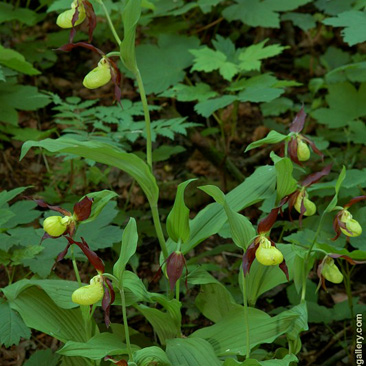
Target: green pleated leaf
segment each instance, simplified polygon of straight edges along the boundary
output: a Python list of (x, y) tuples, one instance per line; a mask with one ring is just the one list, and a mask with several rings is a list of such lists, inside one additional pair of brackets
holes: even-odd
[[(93, 199), (93, 203), (91, 209), (91, 213), (88, 219), (81, 222), (84, 224), (90, 222), (94, 220), (98, 217), (100, 213), (110, 200), (111, 200), (117, 196), (118, 196), (118, 194), (112, 191), (108, 190), (104, 190), (102, 191), (89, 193), (86, 195), (88, 197)], [(84, 197), (82, 197), (80, 201), (85, 197), (84, 195)]]
[(122, 59), (126, 67), (132, 72), (136, 72), (137, 68), (136, 62), (135, 47), (135, 37), (137, 24), (141, 14), (141, 0), (128, 0), (124, 9), (123, 8), (122, 17), (124, 28), (124, 38), (120, 46), (120, 51)]
[(180, 241), (184, 244), (188, 239), (190, 234), (189, 219), (189, 210), (185, 203), (184, 198), (184, 194), (185, 190), (189, 183), (196, 179), (190, 179), (178, 185), (175, 201), (172, 209), (169, 214), (167, 218), (167, 224), (166, 226), (169, 237), (176, 242)]
[(238, 304), (237, 305), (231, 294), (226, 288), (225, 286), (220, 283), (212, 283), (210, 284), (205, 284), (201, 286), (201, 290), (197, 296), (195, 300), (195, 304), (200, 311), (205, 317), (214, 322), (217, 322), (224, 318), (226, 315), (237, 310), (242, 307)]
[(137, 351), (133, 354), (133, 358), (135, 362), (136, 362), (138, 366), (172, 366), (166, 354), (161, 348), (154, 346), (151, 347), (146, 347), (142, 349)]
[(330, 212), (334, 209), (337, 204), (339, 191), (343, 182), (346, 177), (346, 170), (345, 166), (343, 166), (340, 174), (337, 180), (335, 187), (335, 194), (333, 198), (325, 210), (325, 212)]
[(156, 301), (164, 307), (166, 311), (159, 310), (155, 308), (150, 308), (144, 305), (137, 305), (138, 309), (150, 323), (157, 334), (161, 343), (161, 344), (165, 345), (167, 339), (175, 338), (180, 335), (181, 329), (181, 315), (180, 311), (181, 303), (174, 299), (169, 301), (164, 295), (153, 294), (155, 295), (151, 299)]
[(283, 141), (289, 137), (286, 135), (281, 134), (273, 130), (269, 132), (269, 133), (265, 138), (258, 140), (248, 145), (245, 151), (246, 152), (255, 148), (268, 144), (275, 144)]
[(89, 337), (89, 332), (84, 323), (80, 308), (66, 310), (58, 307), (44, 291), (34, 286), (33, 286), (21, 292), (15, 299), (9, 300), (10, 307), (19, 313), (27, 326), (49, 335), (63, 342), (71, 340), (78, 341), (86, 341)]
[(222, 364), (215, 355), (214, 351), (210, 343), (203, 339), (197, 338), (192, 339), (186, 338), (179, 338), (175, 339), (167, 340), (167, 347), (166, 352), (171, 363), (176, 366), (219, 366)]
[(9, 301), (15, 300), (20, 293), (26, 289), (33, 286), (37, 286), (43, 289), (56, 305), (64, 309), (70, 309), (79, 306), (71, 301), (71, 296), (74, 291), (79, 287), (78, 283), (74, 281), (58, 280), (51, 280), (23, 279), (18, 281), (13, 284), (2, 289), (2, 290)]
[[(190, 335), (190, 338), (202, 338), (206, 340), (212, 345), (217, 356), (240, 355), (245, 355), (246, 349), (246, 325), (244, 315), (244, 308), (243, 307), (234, 312), (232, 312), (215, 324), (209, 327), (203, 328)], [(254, 308), (248, 308), (249, 318), (249, 327), (250, 349), (260, 344), (267, 343), (271, 343), (279, 336), (290, 331), (293, 327), (294, 321), (300, 316), (297, 314), (284, 312), (274, 317), (270, 317), (267, 313)]]
[(68, 138), (62, 138), (56, 139), (47, 139), (40, 141), (28, 141), (22, 145), (22, 150), (21, 159), (26, 155), (30, 148), (35, 147), (41, 147), (51, 152), (66, 153), (74, 154), (101, 163), (118, 168), (126, 172), (137, 181), (145, 193), (150, 203), (153, 204), (157, 202), (159, 193), (155, 178), (147, 165), (142, 159), (133, 154), (120, 151), (110, 145), (94, 141), (83, 142)]
[(287, 195), (292, 193), (296, 190), (297, 186), (297, 181), (293, 178), (292, 174), (293, 170), (293, 164), (289, 158), (282, 158), (275, 163), (276, 172), (277, 180), (277, 202)]
[(223, 205), (225, 201), (225, 196), (223, 192), (216, 186), (210, 185), (205, 185), (207, 186), (203, 186), (197, 187), (212, 197), (216, 202), (221, 204)]
[(6, 347), (19, 344), (21, 338), (29, 339), (31, 335), (30, 329), (26, 326), (21, 318), (15, 311), (11, 309), (8, 303), (5, 302), (0, 304), (0, 345), (4, 345)]
[[(84, 357), (95, 360), (99, 360), (107, 355), (120, 355), (128, 353), (126, 346), (121, 340), (119, 336), (111, 333), (100, 333), (91, 338), (86, 342), (69, 341), (59, 350), (56, 352), (65, 356), (79, 356)], [(137, 346), (131, 346), (136, 349)]]
[(52, 352), (50, 348), (45, 350), (39, 350), (32, 354), (30, 358), (24, 363), (24, 366), (57, 366), (60, 356)]
[[(230, 192), (225, 197), (226, 201), (232, 210), (236, 212), (254, 204), (271, 196), (275, 190), (276, 174), (275, 168), (270, 166), (265, 166), (259, 168), (241, 184)], [(188, 252), (204, 240), (218, 232), (227, 220), (227, 216), (222, 205), (218, 203), (214, 203), (205, 207), (190, 223), (190, 237), (188, 241), (182, 249), (184, 254)]]
[(136, 222), (134, 218), (130, 218), (128, 223), (123, 232), (122, 239), (120, 254), (119, 258), (113, 267), (113, 273), (118, 279), (122, 284), (123, 278), (123, 272), (125, 271), (125, 267), (131, 257), (135, 254), (137, 246), (138, 236)]

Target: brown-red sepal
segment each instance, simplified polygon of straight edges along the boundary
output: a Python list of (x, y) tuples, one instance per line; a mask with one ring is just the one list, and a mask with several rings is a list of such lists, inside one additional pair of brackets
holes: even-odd
[(302, 139), (306, 141), (311, 147), (314, 153), (318, 155), (322, 158), (323, 161), (324, 159), (324, 155), (317, 147), (313, 141), (305, 136), (302, 135)]
[(37, 203), (37, 205), (43, 208), (47, 208), (54, 211), (58, 212), (64, 215), (65, 216), (71, 216), (71, 214), (69, 211), (62, 208), (58, 206), (56, 206), (50, 205), (43, 201), (44, 200), (37, 199), (33, 199), (33, 201)]
[(119, 360), (113, 359), (113, 358), (109, 356), (105, 356), (104, 359), (104, 361), (110, 361), (118, 366), (128, 366), (128, 364), (126, 360)]
[(309, 175), (300, 183), (303, 187), (308, 187), (315, 183), (317, 183), (322, 177), (326, 176), (330, 173), (332, 166), (332, 164), (329, 164), (320, 171)]
[(79, 6), (80, 6), (79, 2), (78, 2), (75, 8), (75, 10), (71, 21), (72, 27), (70, 31), (69, 42), (69, 43), (73, 43), (73, 40), (76, 33), (75, 25), (77, 21), (79, 18), (79, 14), (80, 14), (79, 10)]
[(83, 0), (83, 3), (87, 19), (88, 19), (88, 34), (89, 38), (88, 40), (89, 44), (91, 42), (93, 37), (93, 33), (96, 27), (97, 21), (96, 22), (96, 17), (93, 6), (89, 1), (85, 0)]
[(259, 238), (256, 238), (253, 243), (249, 245), (249, 246), (246, 250), (243, 256), (242, 262), (242, 266), (244, 275), (245, 276), (249, 273), (251, 266), (255, 258), (255, 254), (258, 247), (257, 243), (258, 239)]
[(289, 276), (288, 269), (285, 259), (279, 264), (279, 267), (283, 272), (285, 275), (287, 279), (288, 282), (289, 280)]
[(298, 146), (297, 138), (296, 137), (292, 137), (288, 145), (288, 153), (290, 157), (291, 160), (295, 163), (301, 166), (302, 166), (302, 163), (299, 161), (297, 152)]
[(274, 224), (277, 218), (280, 207), (276, 207), (272, 209), (268, 216), (261, 220), (258, 225), (258, 233), (260, 234), (269, 232)]
[(334, 259), (341, 258), (345, 259), (348, 262), (353, 265), (360, 264), (365, 264), (366, 262), (366, 261), (357, 261), (346, 255), (339, 254), (333, 253), (329, 254), (328, 255), (328, 256), (334, 258)]
[(354, 204), (358, 202), (366, 199), (366, 197), (364, 194), (363, 196), (359, 196), (355, 197), (349, 201), (345, 206), (344, 204), (344, 208), (348, 208), (352, 206)]
[(303, 105), (302, 108), (300, 110), (296, 115), (290, 126), (289, 130), (292, 132), (298, 133), (301, 132), (304, 126), (305, 121), (306, 117), (306, 114), (304, 110), (304, 109)]
[(76, 43), (69, 43), (62, 46), (56, 49), (56, 50), (60, 50), (65, 52), (69, 52), (75, 48), (80, 47), (88, 49), (96, 53), (102, 57), (105, 56), (104, 52), (99, 49), (96, 47), (88, 43), (84, 42), (78, 42)]
[(68, 240), (69, 244), (76, 244), (80, 248), (97, 271), (99, 273), (104, 273), (105, 269), (105, 267), (103, 262), (94, 251), (91, 250), (88, 245), (85, 241), (84, 238), (81, 238), (82, 242), (78, 242), (69, 237), (66, 236), (67, 240)]
[(334, 241), (337, 239), (338, 239), (342, 232), (341, 233), (341, 228), (343, 229), (352, 235), (352, 231), (351, 233), (347, 228), (346, 223), (342, 222), (341, 219), (343, 213), (343, 209), (336, 214), (336, 215), (333, 221), (333, 228), (336, 234), (335, 237), (331, 238), (332, 241)]
[(174, 251), (166, 260), (167, 266), (166, 268), (170, 286), (170, 290), (173, 291), (174, 288), (176, 283), (181, 277), (183, 272), (183, 268), (185, 267), (186, 263), (183, 253)]
[(104, 318), (107, 329), (110, 325), (110, 308), (115, 299), (115, 294), (112, 283), (109, 279), (103, 277), (103, 281), (104, 295), (102, 301), (102, 307), (104, 311)]
[(110, 66), (111, 79), (114, 85), (114, 98), (118, 103), (122, 108), (121, 99), (122, 94), (120, 86), (121, 82), (121, 73), (116, 63), (110, 58), (108, 58), (108, 61)]
[(91, 209), (93, 201), (93, 199), (86, 196), (80, 201), (75, 204), (73, 209), (74, 211), (74, 215), (76, 216), (76, 220), (79, 221), (83, 221), (89, 218), (89, 217), (91, 213)]

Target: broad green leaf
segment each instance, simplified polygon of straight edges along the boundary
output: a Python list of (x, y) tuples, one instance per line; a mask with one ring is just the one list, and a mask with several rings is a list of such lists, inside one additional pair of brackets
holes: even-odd
[(242, 307), (236, 303), (231, 294), (221, 283), (209, 283), (201, 286), (201, 290), (197, 296), (195, 300), (195, 304), (200, 311), (205, 317), (214, 322), (218, 322), (228, 314), (235, 311)]
[(333, 1), (325, 0), (319, 0), (315, 1), (315, 6), (326, 14), (333, 15), (337, 15), (341, 13), (352, 9), (352, 5), (354, 2), (354, 0), (331, 0)]
[(294, 313), (300, 316), (295, 320), (293, 324), (293, 328), (287, 332), (287, 336), (289, 340), (292, 344), (293, 348), (292, 348), (296, 354), (301, 350), (301, 345), (300, 334), (304, 331), (308, 330), (308, 314), (306, 305), (305, 301), (287, 311), (287, 313)]
[(51, 349), (47, 349), (45, 350), (39, 350), (32, 354), (30, 358), (24, 363), (24, 366), (57, 366), (60, 356), (55, 353), (53, 353)]
[(232, 312), (215, 324), (211, 326), (195, 331), (189, 338), (202, 338), (207, 340), (213, 347), (217, 356), (241, 355), (245, 355), (246, 347), (246, 326), (249, 326), (250, 347), (252, 348), (259, 344), (267, 343), (271, 343), (279, 336), (290, 331), (293, 327), (294, 322), (299, 316), (294, 313), (284, 312), (271, 318), (267, 313), (251, 307), (248, 309), (249, 317), (249, 323), (245, 324), (244, 307)]
[(355, 86), (348, 82), (331, 84), (328, 87), (329, 94), (326, 96), (326, 100), (330, 108), (320, 108), (310, 113), (319, 123), (327, 125), (330, 128), (337, 128), (347, 126), (350, 122), (366, 115), (366, 107), (364, 101), (366, 97), (366, 83), (362, 83), (358, 91)]
[(256, 0), (235, 0), (236, 4), (227, 7), (222, 14), (228, 21), (239, 20), (248, 25), (254, 27), (260, 26), (270, 28), (279, 28), (280, 25), (278, 12), (283, 11), (288, 11), (293, 10), (300, 6), (310, 2), (310, 0), (294, 0), (290, 1), (284, 0), (262, 0), (264, 1)]
[(239, 62), (240, 60), (239, 68), (243, 71), (248, 71), (255, 70), (259, 71), (261, 66), (261, 60), (280, 54), (285, 48), (285, 47), (279, 45), (275, 45), (265, 46), (269, 39), (265, 39), (265, 40), (257, 44), (255, 44), (244, 49), (239, 55)]
[(261, 104), (261, 109), (263, 116), (277, 116), (288, 111), (290, 109), (292, 109), (294, 104), (292, 100), (288, 98), (282, 97), (281, 97), (269, 102)]
[(333, 26), (334, 27), (346, 27), (342, 32), (343, 37), (345, 42), (352, 46), (366, 41), (366, 32), (363, 26), (366, 21), (366, 16), (365, 12), (361, 11), (349, 10), (336, 15), (338, 17), (328, 18), (322, 21), (324, 24)]
[(222, 205), (224, 205), (225, 201), (225, 196), (223, 192), (217, 186), (209, 185), (205, 185), (207, 186), (202, 186), (198, 187), (198, 188), (206, 193), (211, 196), (214, 200)]
[(325, 210), (325, 212), (330, 212), (334, 209), (337, 204), (339, 191), (345, 178), (346, 178), (346, 170), (345, 166), (343, 166), (340, 174), (337, 180), (335, 187), (335, 194), (331, 202), (330, 202)]
[(2, 2), (0, 5), (0, 23), (9, 22), (16, 20), (29, 26), (35, 25), (42, 17), (35, 12), (29, 9), (23, 8), (19, 6), (15, 8), (9, 3)]
[(268, 144), (275, 144), (283, 141), (287, 139), (288, 137), (287, 135), (283, 135), (273, 130), (269, 132), (269, 133), (265, 138), (258, 140), (248, 145), (245, 151), (246, 152), (258, 147)]
[(123, 232), (120, 253), (119, 258), (113, 267), (113, 273), (117, 278), (122, 285), (123, 279), (123, 274), (125, 270), (126, 265), (132, 256), (135, 254), (137, 246), (138, 236), (136, 222), (134, 218), (130, 218), (128, 223)]
[(83, 142), (67, 138), (60, 138), (58, 139), (48, 139), (41, 141), (28, 141), (23, 145), (21, 159), (24, 157), (31, 147), (42, 147), (51, 152), (66, 153), (74, 154), (101, 163), (118, 168), (125, 171), (134, 178), (138, 182), (145, 193), (151, 205), (152, 204), (156, 204), (158, 197), (158, 188), (156, 181), (149, 168), (144, 161), (135, 155), (130, 153), (124, 153), (109, 145), (93, 141)]
[[(267, 198), (273, 194), (275, 185), (276, 176), (274, 167), (265, 166), (258, 169), (241, 184), (226, 195), (226, 200), (228, 204), (235, 212), (243, 209)], [(190, 223), (190, 238), (182, 250), (184, 254), (188, 252), (201, 242), (210, 236), (216, 234), (221, 228), (227, 220), (227, 216), (221, 204), (214, 203), (207, 206), (201, 211), (197, 215)]]
[[(112, 356), (117, 355), (127, 354), (128, 352), (125, 344), (121, 341), (120, 337), (114, 334), (110, 333), (99, 333), (85, 342), (72, 341), (68, 341), (57, 353), (65, 356), (79, 356), (84, 357), (95, 360), (99, 360), (104, 357), (108, 355)], [(136, 349), (136, 346), (131, 346)]]
[(141, 14), (141, 0), (127, 0), (127, 1), (122, 13), (122, 18), (124, 29), (124, 37), (122, 42), (120, 45), (120, 53), (124, 64), (128, 69), (134, 73), (138, 73), (138, 68), (136, 63), (135, 42), (135, 37), (137, 24)]
[(231, 81), (232, 79), (239, 71), (237, 65), (236, 65), (228, 60), (226, 55), (220, 51), (211, 49), (207, 47), (204, 47), (197, 50), (189, 50), (195, 57), (193, 66), (191, 71), (198, 71), (211, 72), (217, 69), (224, 79)]
[[(119, 195), (113, 191), (107, 190), (97, 192), (89, 193), (86, 196), (93, 199), (93, 203), (91, 209), (91, 213), (88, 219), (83, 221), (82, 220), (82, 224), (85, 224), (94, 220), (98, 217), (100, 213), (110, 200)], [(85, 197), (85, 196), (80, 199), (80, 201)]]
[(263, 102), (270, 102), (272, 101), (284, 93), (284, 90), (279, 88), (247, 88), (239, 93), (238, 95), (238, 99), (242, 102), (252, 102), (256, 103)]
[(293, 12), (288, 12), (290, 13), (286, 13), (281, 16), (281, 21), (292, 21), (294, 25), (306, 32), (307, 31), (312, 28), (315, 28), (316, 24), (314, 17), (312, 14), (308, 14)]
[(136, 48), (137, 63), (139, 67), (147, 94), (154, 93), (159, 93), (165, 91), (171, 86), (183, 81), (185, 74), (184, 69), (192, 65), (193, 55), (189, 53), (190, 49), (198, 48), (199, 44), (198, 38), (194, 37), (189, 37), (173, 34), (161, 34), (158, 38), (158, 45), (148, 44), (141, 45)]
[(292, 364), (293, 362), (297, 362), (298, 361), (297, 357), (293, 354), (288, 354), (282, 359), (276, 359), (261, 361), (259, 361), (255, 359), (248, 359), (243, 362), (239, 362), (234, 360), (235, 359), (226, 359), (223, 365), (224, 366), (288, 366)]
[(140, 350), (136, 351), (133, 355), (133, 359), (137, 364), (139, 366), (149, 366), (153, 365), (160, 366), (172, 366), (166, 354), (161, 348), (154, 346), (151, 347), (146, 347)]
[(14, 228), (19, 225), (31, 223), (32, 222), (41, 215), (40, 211), (35, 210), (36, 204), (35, 202), (28, 200), (22, 200), (24, 201), (19, 201), (13, 204), (8, 210), (13, 213), (13, 217), (6, 222), (6, 226), (8, 230)]
[(26, 262), (26, 260), (34, 258), (36, 255), (44, 250), (44, 247), (37, 245), (32, 245), (17, 249), (13, 250), (11, 254), (10, 261), (11, 259), (11, 265), (15, 265), (14, 266), (27, 263)]
[(240, 248), (244, 250), (248, 247), (255, 238), (256, 232), (253, 226), (247, 217), (232, 210), (230, 206), (225, 201), (224, 208), (227, 215), (230, 227), (231, 236), (235, 244)]
[(154, 308), (147, 307), (146, 305), (137, 305), (137, 308), (143, 315), (152, 326), (154, 330), (157, 334), (162, 345), (166, 345), (166, 340), (180, 336), (181, 330), (181, 315), (180, 313), (181, 303), (175, 299), (169, 300), (162, 295), (155, 294), (151, 299), (156, 301), (163, 306), (166, 310), (165, 312), (161, 310)]
[(47, 95), (39, 93), (37, 88), (32, 86), (26, 85), (16, 85), (9, 83), (3, 83), (0, 92), (0, 103), (5, 105), (9, 108), (12, 108), (16, 110), (22, 110), (31, 111), (39, 109), (44, 107), (50, 103), (51, 101), (50, 97)]
[(185, 190), (189, 183), (190, 183), (196, 179), (190, 179), (178, 185), (175, 201), (173, 207), (170, 212), (167, 218), (167, 222), (166, 226), (169, 237), (173, 240), (178, 243), (180, 240), (183, 244), (187, 241), (190, 235), (189, 220), (189, 210), (185, 203), (184, 198), (184, 194)]
[(194, 108), (196, 112), (204, 117), (208, 118), (210, 116), (215, 112), (218, 110), (223, 108), (231, 104), (236, 100), (237, 100), (237, 97), (233, 95), (223, 95), (223, 96), (211, 99), (210, 99), (197, 103)]
[(326, 74), (326, 81), (329, 83), (334, 83), (350, 81), (353, 82), (366, 82), (366, 62), (357, 62), (359, 63), (354, 63), (338, 67), (332, 70)]
[(47, 294), (58, 307), (65, 309), (69, 309), (77, 307), (78, 305), (72, 302), (71, 297), (72, 293), (79, 287), (78, 283), (74, 281), (58, 280), (50, 280), (52, 279), (44, 280), (33, 279), (29, 280), (27, 279), (23, 279), (2, 289), (2, 290), (9, 301), (13, 301), (25, 290), (30, 287), (35, 286), (39, 287), (47, 293)]
[(277, 203), (279, 203), (281, 199), (295, 191), (297, 187), (297, 181), (293, 178), (292, 174), (293, 170), (293, 164), (289, 158), (282, 158), (275, 163), (276, 172), (277, 178)]
[(193, 86), (182, 84), (178, 84), (171, 88), (173, 89), (161, 94), (162, 96), (171, 97), (175, 96), (177, 100), (182, 102), (189, 101), (193, 101), (197, 100), (200, 102), (217, 96), (217, 92), (212, 90), (208, 84), (204, 83), (198, 83)]
[(176, 339), (172, 339), (167, 341), (167, 347), (166, 352), (170, 361), (171, 361), (172, 365), (181, 366), (219, 366), (222, 364), (215, 355), (212, 345), (204, 339), (197, 338), (193, 339), (187, 338), (178, 338)]
[(10, 346), (19, 344), (21, 338), (29, 339), (31, 335), (31, 331), (24, 323), (21, 317), (13, 310), (12, 310), (7, 302), (2, 302), (4, 303), (0, 303), (0, 344), (8, 348)]
[(19, 313), (27, 326), (49, 335), (63, 342), (67, 342), (68, 340), (85, 341), (89, 338), (89, 330), (86, 329), (80, 309), (70, 309), (68, 310), (59, 308), (51, 299), (47, 294), (37, 287), (33, 286), (21, 292), (16, 298), (9, 301), (10, 306)]
[(173, 156), (181, 153), (187, 150), (182, 146), (163, 145), (153, 150), (152, 157), (153, 162), (158, 162), (167, 160)]
[(0, 64), (25, 74), (28, 75), (39, 75), (41, 72), (33, 67), (31, 63), (27, 62), (22, 54), (14, 50), (6, 48), (0, 45)]
[(4, 190), (1, 192), (0, 193), (0, 207), (1, 207), (6, 203), (14, 198), (28, 188), (30, 187), (20, 187), (10, 190), (11, 191)]

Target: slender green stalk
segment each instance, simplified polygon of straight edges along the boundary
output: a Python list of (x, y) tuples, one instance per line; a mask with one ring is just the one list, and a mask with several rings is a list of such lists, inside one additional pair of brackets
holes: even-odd
[(125, 335), (126, 340), (126, 344), (129, 356), (129, 359), (132, 363), (133, 359), (132, 351), (131, 347), (130, 338), (128, 327), (127, 314), (126, 309), (125, 292), (124, 294), (123, 284), (121, 284), (120, 292), (122, 303), (122, 308), (123, 320)]
[(153, 221), (161, 249), (163, 253), (164, 259), (168, 258), (168, 251), (165, 240), (161, 225), (158, 209), (156, 203), (155, 205), (151, 205), (151, 209), (153, 220)]
[(71, 254), (72, 262), (76, 278), (79, 285), (80, 287), (81, 285), (81, 280), (77, 265), (74, 253), (74, 249), (72, 245), (71, 247)]
[(301, 303), (305, 301), (306, 291), (306, 290), (307, 268), (312, 250), (316, 242), (316, 241), (321, 229), (325, 214), (325, 210), (320, 219), (317, 230), (314, 236), (312, 243), (309, 248), (304, 261), (304, 268), (302, 289), (301, 296)]
[(176, 283), (176, 300), (180, 301), (179, 300), (180, 296), (180, 279), (178, 279), (178, 281)]
[(145, 91), (143, 83), (140, 72), (137, 68), (135, 74), (136, 79), (138, 86), (141, 100), (143, 107), (146, 126), (146, 147), (147, 163), (152, 170), (152, 145), (151, 128), (150, 115), (147, 100)]
[(243, 285), (243, 297), (244, 311), (244, 315), (246, 326), (246, 359), (250, 359), (250, 343), (249, 324), (248, 308), (247, 293), (246, 280), (243, 269), (242, 271), (241, 269)]
[(120, 43), (121, 45), (121, 40), (118, 35), (112, 22), (107, 9), (104, 4), (102, 0), (98, 0), (98, 1), (102, 7), (106, 17), (111, 31), (119, 47)]

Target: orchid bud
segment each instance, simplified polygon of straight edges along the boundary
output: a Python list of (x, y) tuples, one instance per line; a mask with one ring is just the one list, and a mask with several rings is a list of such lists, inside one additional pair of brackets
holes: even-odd
[(167, 262), (167, 274), (169, 281), (170, 285), (170, 289), (173, 290), (176, 283), (179, 279), (181, 276), (186, 262), (185, 261), (184, 255), (179, 251), (175, 251), (168, 257)]
[(305, 211), (304, 214), (306, 216), (311, 216), (315, 214), (316, 212), (316, 205), (306, 197), (308, 197), (308, 195), (306, 191), (302, 191), (298, 196), (297, 198), (294, 206), (297, 212), (301, 214), (301, 205), (302, 199), (304, 202)]
[(63, 217), (59, 216), (50, 216), (44, 220), (43, 225), (45, 232), (51, 236), (56, 237), (62, 235), (67, 229), (69, 222), (70, 224), (71, 218), (67, 216)]
[(299, 161), (305, 161), (309, 160), (310, 156), (310, 150), (307, 144), (299, 137), (297, 139), (297, 156)]
[[(76, 5), (73, 4), (71, 9), (65, 11), (60, 14), (59, 15), (56, 21), (56, 24), (60, 27), (66, 29), (71, 28), (73, 27), (72, 22), (75, 13), (75, 9)], [(78, 18), (73, 26), (75, 26), (80, 24), (85, 20), (86, 16), (85, 10), (83, 6), (82, 5), (78, 7), (78, 13), (79, 11)]]
[(346, 229), (340, 227), (341, 232), (345, 235), (351, 237), (356, 237), (361, 235), (362, 233), (362, 228), (358, 221), (352, 218), (352, 214), (347, 210), (344, 210), (340, 220), (342, 222), (346, 225)]
[(276, 265), (280, 264), (283, 260), (283, 256), (281, 252), (274, 246), (272, 246), (270, 240), (264, 237), (263, 236), (260, 240), (259, 246), (255, 254), (256, 258), (260, 264), (267, 266)]
[(91, 89), (95, 89), (100, 87), (108, 83), (111, 79), (111, 75), (110, 66), (108, 62), (103, 58), (98, 64), (98, 66), (88, 73), (85, 77), (83, 81), (83, 84), (86, 88)]
[(90, 285), (85, 286), (79, 288), (73, 292), (72, 297), (72, 301), (80, 305), (92, 305), (99, 301), (103, 298), (104, 293), (103, 284), (103, 277), (100, 275), (98, 275), (93, 277), (90, 281)]
[(322, 269), (321, 274), (324, 278), (330, 282), (338, 284), (342, 282), (343, 280), (343, 276), (339, 269), (335, 264), (333, 259), (329, 257), (325, 260), (325, 262)]

